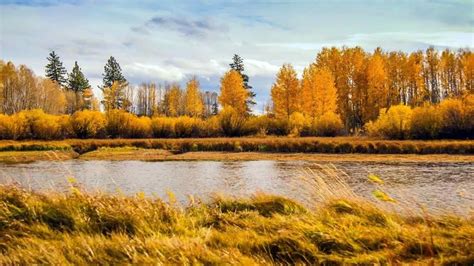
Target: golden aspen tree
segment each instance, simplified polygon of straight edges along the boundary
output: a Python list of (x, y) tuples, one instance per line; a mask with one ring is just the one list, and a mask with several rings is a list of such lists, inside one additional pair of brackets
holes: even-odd
[(413, 107), (416, 106), (421, 106), (423, 102), (428, 99), (429, 95), (426, 89), (423, 72), (423, 53), (420, 51), (409, 54), (407, 64), (407, 68), (408, 98), (408, 104)]
[(246, 102), (249, 96), (248, 90), (245, 89), (244, 84), (242, 77), (238, 72), (234, 70), (229, 70), (221, 79), (221, 86), (220, 90), (221, 92), (218, 98), (219, 102), (224, 108), (228, 106), (233, 108), (238, 114), (244, 115), (247, 110), (247, 106)]
[(459, 59), (461, 67), (460, 66), (461, 72), (463, 74), (460, 75), (464, 86), (463, 90), (467, 92), (468, 93), (474, 93), (474, 54), (470, 51), (463, 51), (463, 52)]
[(334, 81), (334, 79), (330, 70), (326, 68), (319, 68), (313, 65), (312, 65), (307, 69), (305, 69), (301, 85), (302, 107), (303, 113), (314, 119), (323, 115), (328, 112), (336, 112), (337, 106), (337, 93)]
[(434, 103), (439, 103), (441, 96), (440, 88), (439, 83), (439, 72), (440, 62), (437, 50), (434, 49), (434, 47), (429, 47), (426, 51), (424, 59), (425, 59), (424, 75), (425, 79), (425, 85), (428, 90), (431, 102)]
[(298, 78), (296, 72), (291, 64), (284, 64), (280, 69), (280, 70), (277, 74), (276, 81), (273, 85), (271, 91), (271, 95), (274, 107), (274, 111), (277, 118), (289, 119), (293, 112), (299, 112), (301, 108), (301, 103), (300, 86)]
[(451, 96), (459, 96), (459, 91), (458, 89), (459, 85), (456, 79), (457, 69), (455, 54), (448, 49), (445, 49), (441, 54), (439, 68), (439, 72), (441, 92), (441, 97), (444, 98)]
[(194, 77), (187, 82), (185, 96), (185, 106), (186, 114), (193, 117), (199, 117), (203, 115), (203, 107), (204, 109), (203, 101), (199, 86), (199, 81)]
[(364, 122), (367, 122), (376, 118), (377, 118), (380, 109), (388, 107), (388, 78), (383, 59), (381, 51), (378, 50), (377, 49), (368, 62), (367, 69), (367, 101), (364, 106), (363, 119)]
[(164, 97), (165, 113), (168, 116), (176, 117), (177, 116), (182, 115), (182, 92), (180, 88), (177, 84), (173, 84), (166, 92)]

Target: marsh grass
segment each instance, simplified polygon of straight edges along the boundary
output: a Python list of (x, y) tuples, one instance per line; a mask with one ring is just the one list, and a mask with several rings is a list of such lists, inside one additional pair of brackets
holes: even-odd
[[(407, 215), (385, 210), (355, 194), (344, 181), (346, 177), (333, 166), (322, 166), (310, 172), (306, 171), (301, 173), (307, 181), (309, 203), (302, 204), (284, 197), (259, 193), (249, 198), (216, 197), (209, 202), (204, 203), (190, 196), (188, 204), (179, 205), (171, 192), (167, 200), (149, 197), (142, 193), (131, 196), (115, 193), (85, 192), (71, 177), (69, 193), (34, 192), (15, 186), (0, 185), (0, 264), (204, 264), (208, 265), (227, 264), (251, 265), (256, 264), (324, 264), (328, 265), (351, 264), (438, 264), (471, 265), (474, 261), (474, 220), (470, 217), (447, 215), (432, 215), (426, 211), (419, 215)], [(382, 179), (371, 177), (370, 181), (376, 184), (374, 188), (383, 192)], [(382, 204), (400, 204), (389, 201), (382, 200)]]
[(335, 137), (331, 138), (317, 137), (300, 137), (296, 138), (286, 137), (267, 137), (263, 138), (251, 137), (244, 137), (240, 138), (198, 138), (176, 139), (70, 139), (59, 141), (0, 141), (0, 151), (60, 150), (72, 150), (80, 154), (96, 150), (102, 147), (132, 147), (148, 149), (162, 149), (177, 153), (196, 151), (250, 152), (297, 153), (335, 153), (339, 154), (346, 153), (385, 154), (474, 154), (474, 141), (468, 140), (412, 141), (383, 140), (353, 137)]

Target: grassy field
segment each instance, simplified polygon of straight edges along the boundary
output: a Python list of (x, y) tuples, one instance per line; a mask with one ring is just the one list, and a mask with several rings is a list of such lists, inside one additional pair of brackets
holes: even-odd
[(167, 201), (146, 197), (142, 194), (130, 197), (120, 195), (84, 194), (72, 182), (70, 194), (40, 194), (8, 186), (0, 186), (0, 264), (130, 264), (237, 264), (244, 265), (267, 264), (294, 264), (298, 263), (335, 265), (344, 264), (395, 264), (406, 263), (424, 265), (450, 264), (455, 265), (472, 265), (474, 261), (474, 220), (470, 217), (420, 215), (404, 216), (382, 210), (368, 203), (354, 199), (327, 199), (314, 209), (309, 209), (289, 199), (267, 195), (257, 195), (248, 199), (217, 198), (211, 202), (205, 204), (191, 198), (187, 206), (178, 206), (172, 194)]
[(238, 152), (262, 152), (285, 153), (333, 153), (394, 154), (474, 154), (474, 140), (451, 140), (417, 141), (380, 140), (371, 138), (348, 137), (320, 138), (316, 137), (295, 138), (287, 137), (268, 137), (262, 138), (250, 137), (242, 138), (208, 138), (186, 139), (87, 139), (83, 140), (77, 139), (70, 139), (59, 141), (0, 141), (0, 151), (30, 151), (53, 150), (72, 150), (80, 154), (96, 150), (102, 147), (134, 147), (148, 149), (161, 149), (177, 153), (203, 151)]

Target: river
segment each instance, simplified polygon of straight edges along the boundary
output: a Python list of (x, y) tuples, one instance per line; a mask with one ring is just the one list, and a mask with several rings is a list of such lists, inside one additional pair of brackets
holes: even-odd
[[(66, 191), (70, 188), (69, 177), (73, 177), (85, 190), (97, 190), (109, 192), (120, 192), (130, 195), (143, 191), (146, 195), (166, 198), (169, 191), (173, 192), (179, 201), (186, 202), (189, 195), (205, 200), (215, 193), (221, 193), (227, 195), (246, 196), (259, 192), (282, 195), (302, 201), (307, 200), (301, 189), (308, 189), (308, 183), (299, 177), (309, 175), (307, 169), (317, 169), (321, 166), (314, 162), (300, 161), (174, 161), (153, 162), (133, 161), (104, 161), (71, 160), (67, 161), (42, 161), (20, 164), (0, 164), (0, 183), (18, 183), (22, 186), (36, 190), (45, 190)], [(474, 163), (385, 163), (363, 162), (342, 162), (332, 164), (349, 175), (344, 180), (356, 194), (373, 200), (372, 191), (381, 188), (398, 201), (415, 202), (427, 208), (452, 212), (463, 212), (474, 207)], [(377, 189), (366, 177), (371, 173), (380, 176), (386, 183)]]

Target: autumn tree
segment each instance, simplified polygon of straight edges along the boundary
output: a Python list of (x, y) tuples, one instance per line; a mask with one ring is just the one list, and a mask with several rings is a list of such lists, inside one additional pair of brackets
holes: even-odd
[(73, 113), (78, 110), (84, 109), (84, 99), (83, 94), (86, 89), (90, 87), (89, 81), (84, 75), (81, 70), (76, 61), (72, 70), (69, 74), (67, 88), (69, 91), (68, 95), (70, 99), (69, 98), (67, 109), (67, 113)]
[(364, 110), (363, 115), (363, 121), (366, 122), (377, 118), (380, 109), (388, 107), (388, 76), (385, 68), (384, 59), (381, 50), (377, 49), (368, 62), (367, 69), (367, 101), (363, 107)]
[(193, 117), (198, 117), (202, 116), (204, 107), (202, 98), (199, 86), (199, 81), (194, 77), (187, 82), (185, 96), (185, 106), (186, 114)]
[(129, 106), (130, 104), (126, 94), (126, 85), (123, 83), (116, 81), (109, 87), (107, 87), (103, 88), (103, 98), (102, 103), (104, 106), (105, 111), (108, 111), (116, 109), (126, 110)]
[(425, 81), (425, 86), (427, 87), (430, 94), (430, 99), (432, 103), (439, 103), (442, 95), (441, 95), (439, 83), (440, 83), (439, 76), (440, 58), (439, 60), (438, 52), (432, 47), (430, 47), (426, 50), (425, 57), (424, 75)]
[(137, 106), (136, 110), (138, 115), (151, 116), (159, 113), (159, 102), (161, 98), (161, 87), (157, 87), (156, 83), (144, 83), (139, 86), (137, 93)]
[(247, 101), (249, 97), (248, 90), (244, 86), (243, 78), (238, 72), (234, 70), (229, 70), (221, 79), (221, 83), (219, 100), (220, 104), (224, 107), (229, 106), (233, 108), (237, 113), (242, 114), (246, 114), (247, 110)]
[(279, 69), (281, 70), (277, 73), (276, 80), (272, 87), (271, 91), (271, 95), (274, 107), (274, 111), (277, 118), (283, 118), (288, 120), (293, 112), (299, 112), (301, 106), (300, 101), (301, 97), (300, 92), (300, 87), (296, 72), (291, 64), (285, 64)]
[(183, 115), (183, 93), (178, 84), (172, 84), (165, 92), (163, 104), (164, 112), (167, 116), (172, 116), (174, 117), (178, 116)]
[(301, 84), (302, 112), (314, 119), (323, 115), (326, 113), (331, 112), (335, 113), (337, 109), (337, 93), (333, 76), (329, 69), (325, 68), (319, 68), (312, 64), (310, 67), (304, 70), (303, 76)]
[(247, 102), (247, 110), (250, 114), (251, 110), (251, 107), (256, 104), (255, 99), (256, 93), (252, 91), (252, 86), (248, 85), (249, 80), (249, 76), (244, 73), (244, 67), (243, 60), (239, 55), (235, 54), (234, 55), (232, 60), (234, 61), (230, 64), (231, 69), (236, 71), (242, 76), (244, 87), (248, 92), (249, 97), (248, 98), (246, 104)]
[(13, 114), (26, 109), (42, 109), (46, 112), (56, 114), (64, 112), (65, 102), (64, 94), (62, 89), (58, 83), (49, 79), (40, 78), (35, 76), (32, 70), (23, 65), (17, 67), (11, 62), (4, 64), (3, 61), (0, 65), (0, 111), (6, 114)]
[(48, 78), (55, 82), (61, 86), (65, 86), (67, 85), (66, 74), (67, 76), (67, 71), (60, 60), (59, 56), (53, 51), (49, 54), (49, 57), (47, 57), (48, 63), (45, 68), (46, 76)]

